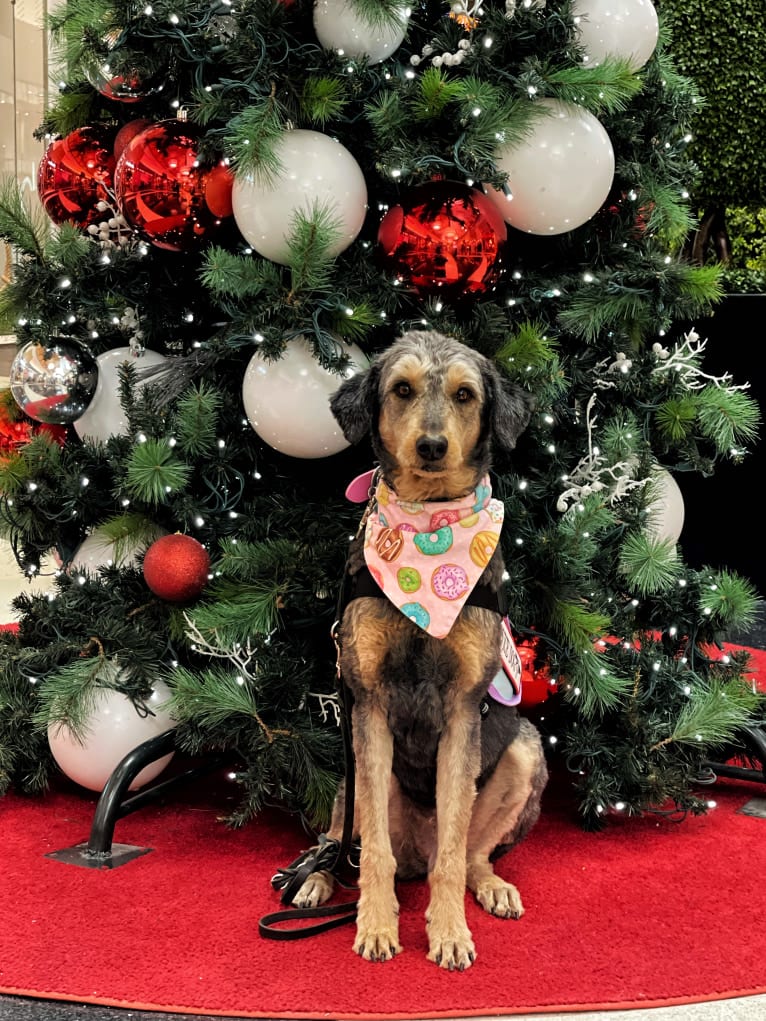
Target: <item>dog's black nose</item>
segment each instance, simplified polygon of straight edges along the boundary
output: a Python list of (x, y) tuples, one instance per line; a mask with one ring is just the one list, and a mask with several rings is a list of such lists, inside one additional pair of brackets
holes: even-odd
[(419, 456), (428, 461), (439, 461), (444, 457), (447, 451), (448, 443), (447, 439), (442, 435), (423, 435), (416, 441), (416, 450)]

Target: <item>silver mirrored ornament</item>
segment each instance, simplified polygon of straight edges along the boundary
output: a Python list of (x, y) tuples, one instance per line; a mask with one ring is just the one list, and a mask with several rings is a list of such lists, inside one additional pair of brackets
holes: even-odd
[(62, 338), (51, 338), (47, 343), (30, 341), (18, 351), (11, 365), (9, 379), (11, 392), (20, 409), (29, 417), (39, 422), (55, 425), (67, 425), (78, 419), (87, 408), (95, 392), (98, 379), (97, 361), (90, 353), (75, 342)]

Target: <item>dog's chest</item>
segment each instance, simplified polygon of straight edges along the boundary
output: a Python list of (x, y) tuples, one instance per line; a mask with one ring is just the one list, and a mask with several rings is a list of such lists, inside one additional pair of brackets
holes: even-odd
[(479, 704), (499, 666), (499, 616), (490, 611), (473, 607), (465, 608), (447, 638), (435, 639), (417, 628), (386, 600), (365, 598), (354, 601), (348, 608), (344, 622), (344, 679), (360, 703), (370, 696), (383, 707), (394, 742), (394, 769), (398, 776), (420, 772), (427, 788), (433, 784), (425, 777), (434, 767), (440, 738), (458, 706), (479, 719)]

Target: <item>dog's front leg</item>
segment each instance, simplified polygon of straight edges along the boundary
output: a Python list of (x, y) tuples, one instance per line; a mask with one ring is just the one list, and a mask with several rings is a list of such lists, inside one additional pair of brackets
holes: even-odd
[(475, 778), (478, 774), (480, 762), (479, 718), (459, 697), (440, 740), (437, 757), (436, 801), (437, 823), (437, 852), (429, 877), (431, 893), (427, 916), (429, 947), (428, 958), (448, 970), (464, 970), (475, 961), (475, 949), (465, 916), (466, 862), (467, 838), (475, 792)]
[(385, 711), (376, 697), (366, 694), (357, 697), (353, 711), (353, 730), (356, 777), (356, 797), (361, 845), (357, 931), (354, 950), (369, 961), (387, 961), (401, 950), (398, 938), (398, 904), (395, 893), (395, 877), (396, 865), (389, 832), (388, 809), (393, 750), (393, 741), (387, 722)]

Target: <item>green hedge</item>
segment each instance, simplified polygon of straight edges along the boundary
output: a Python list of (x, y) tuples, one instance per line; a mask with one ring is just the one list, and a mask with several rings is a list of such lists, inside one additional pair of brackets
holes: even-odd
[(752, 207), (766, 205), (766, 161), (763, 150), (766, 137), (766, 22), (763, 0), (655, 0), (655, 5), (670, 36), (670, 48), (679, 70), (693, 79), (704, 100), (704, 105), (698, 116), (695, 137), (688, 151), (701, 170), (694, 196), (701, 205)]

